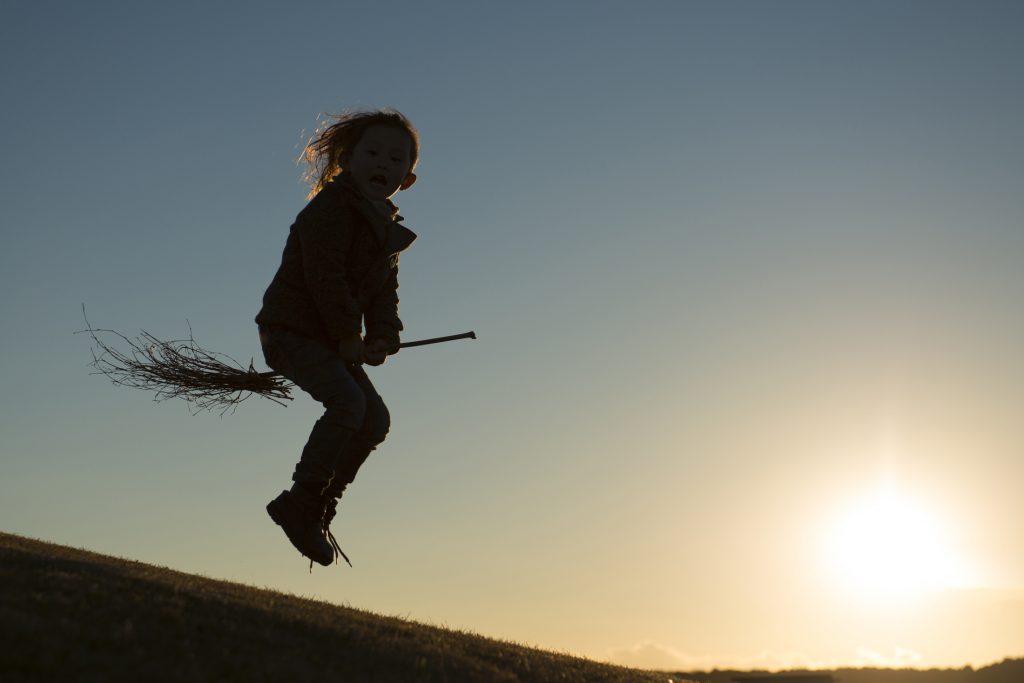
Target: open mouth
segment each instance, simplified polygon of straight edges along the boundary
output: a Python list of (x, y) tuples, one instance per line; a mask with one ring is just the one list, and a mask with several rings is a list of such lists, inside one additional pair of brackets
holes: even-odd
[(380, 175), (376, 175), (369, 178), (369, 183), (381, 186), (382, 187), (386, 187), (388, 183), (387, 177)]

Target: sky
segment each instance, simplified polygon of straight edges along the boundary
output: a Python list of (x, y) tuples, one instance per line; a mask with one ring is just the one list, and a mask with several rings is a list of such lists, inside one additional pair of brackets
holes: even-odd
[[(0, 145), (0, 273), (4, 391), (0, 397), (0, 530), (605, 661), (665, 669), (865, 665), (976, 666), (1024, 654), (1024, 422), (1024, 307), (1024, 86), (1024, 8), (1019, 2), (858, 2), (267, 3), (7, 2), (0, 9)], [(392, 412), (392, 430), (343, 499), (333, 530), (355, 566), (309, 569), (263, 510), (284, 487), (320, 406), (303, 394), (285, 408), (255, 397), (224, 417), (113, 385), (91, 372), (83, 304), (93, 326), (172, 339), (193, 333), (199, 345), (263, 367), (253, 320), (306, 192), (297, 158), (325, 112), (392, 106), (410, 116), (423, 137), (417, 185), (394, 198), (419, 239), (402, 258), (400, 295), (407, 340), (475, 330), (479, 339), (405, 350), (370, 375)]]

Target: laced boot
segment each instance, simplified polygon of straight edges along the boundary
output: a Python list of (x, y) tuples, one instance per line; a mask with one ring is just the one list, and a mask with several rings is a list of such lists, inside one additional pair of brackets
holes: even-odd
[(295, 485), (289, 490), (285, 490), (265, 507), (275, 523), (281, 526), (293, 546), (309, 559), (322, 565), (328, 566), (335, 561), (334, 545), (328, 540), (323, 530), (326, 525), (324, 521), (325, 503), (324, 497), (316, 495), (300, 485)]
[(344, 552), (343, 552), (330, 529), (330, 524), (336, 515), (338, 502), (337, 498), (327, 497), (323, 520), (323, 535), (329, 541), (335, 552), (335, 562), (339, 554), (351, 568), (352, 563)]

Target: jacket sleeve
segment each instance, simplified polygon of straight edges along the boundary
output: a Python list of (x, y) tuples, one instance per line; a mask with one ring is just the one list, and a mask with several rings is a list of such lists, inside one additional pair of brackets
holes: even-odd
[(361, 332), (361, 316), (359, 307), (346, 278), (346, 269), (354, 231), (352, 210), (343, 193), (325, 187), (301, 212), (294, 223), (300, 246), (306, 285), (331, 339), (338, 340)]
[(387, 342), (389, 346), (397, 347), (400, 342), (400, 333), (404, 328), (398, 314), (399, 297), (397, 293), (398, 285), (397, 274), (398, 276), (397, 257), (391, 269), (387, 280), (369, 305), (366, 317), (367, 335), (367, 340), (382, 339)]

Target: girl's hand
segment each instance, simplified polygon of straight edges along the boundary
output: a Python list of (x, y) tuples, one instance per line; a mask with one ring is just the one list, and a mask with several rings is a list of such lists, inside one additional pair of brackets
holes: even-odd
[(363, 359), (365, 363), (374, 366), (378, 366), (384, 363), (388, 354), (389, 346), (384, 340), (378, 338), (373, 340), (370, 345), (365, 347), (364, 355)]
[(339, 340), (337, 350), (339, 357), (348, 364), (358, 364), (362, 362), (364, 356), (365, 348), (362, 340), (359, 334), (355, 334)]

